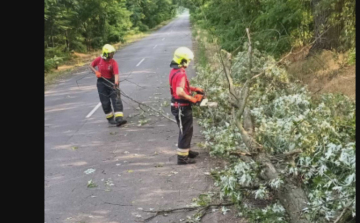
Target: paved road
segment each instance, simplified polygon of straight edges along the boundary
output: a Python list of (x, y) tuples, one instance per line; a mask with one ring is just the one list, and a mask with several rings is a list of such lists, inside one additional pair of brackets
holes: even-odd
[[(99, 103), (95, 75), (89, 70), (71, 76), (45, 92), (45, 222), (91, 222), (132, 223), (151, 216), (141, 210), (160, 209), (183, 206), (191, 203), (192, 198), (207, 190), (211, 181), (210, 177), (203, 173), (209, 170), (207, 153), (201, 152), (197, 165), (176, 166), (176, 147), (178, 132), (176, 124), (160, 117), (147, 116), (148, 124), (138, 126), (142, 114), (135, 104), (123, 97), (124, 114), (129, 123), (121, 128), (109, 127), (101, 107), (90, 113)], [(175, 49), (180, 46), (192, 47), (189, 17), (185, 15), (176, 18), (170, 23), (151, 35), (118, 51), (113, 58), (119, 63), (121, 79), (129, 80), (121, 82), (120, 87), (129, 95), (137, 100), (159, 108), (160, 102), (169, 101), (168, 75), (170, 70), (169, 65)], [(149, 222), (178, 222), (182, 218), (186, 218), (187, 213), (181, 213), (153, 219)], [(201, 140), (198, 127), (195, 122), (193, 144)], [(193, 64), (187, 69), (190, 78), (194, 75)], [(86, 187), (91, 179), (97, 186), (93, 188)], [(85, 174), (87, 169), (96, 169), (93, 173)], [(162, 108), (170, 114), (170, 106)]]

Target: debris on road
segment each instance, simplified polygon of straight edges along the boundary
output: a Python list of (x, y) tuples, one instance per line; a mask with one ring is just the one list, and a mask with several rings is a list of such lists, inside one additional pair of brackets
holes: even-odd
[(86, 174), (90, 174), (96, 171), (94, 170), (96, 169), (89, 168), (91, 169), (87, 169), (87, 170), (83, 172)]
[(98, 186), (91, 180), (89, 180), (87, 186), (89, 188), (94, 188)]

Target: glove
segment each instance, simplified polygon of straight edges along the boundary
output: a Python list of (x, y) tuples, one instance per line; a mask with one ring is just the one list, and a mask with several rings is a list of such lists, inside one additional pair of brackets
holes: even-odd
[(197, 101), (197, 103), (200, 103), (203, 99), (204, 95), (200, 94), (196, 94), (195, 97)]
[(204, 92), (205, 91), (201, 88), (195, 87), (192, 89), (191, 90), (199, 94), (203, 94)]
[(101, 73), (97, 71), (95, 73), (97, 78), (100, 78), (101, 77)]
[(192, 98), (188, 101), (192, 102), (192, 103), (197, 105), (200, 104), (203, 99), (203, 95), (199, 94), (196, 94), (195, 97), (190, 97)]
[(189, 101), (195, 104), (196, 102), (197, 104), (197, 98), (195, 97), (191, 97)]

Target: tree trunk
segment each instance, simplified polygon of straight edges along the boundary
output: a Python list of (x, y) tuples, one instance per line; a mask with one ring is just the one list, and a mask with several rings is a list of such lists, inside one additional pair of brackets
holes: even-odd
[(53, 33), (53, 28), (51, 28), (50, 37), (52, 45), (53, 48), (54, 46)]
[[(279, 176), (278, 172), (271, 162), (270, 158), (263, 146), (258, 143), (253, 136), (255, 135), (254, 127), (249, 108), (246, 108), (247, 99), (249, 95), (249, 86), (254, 77), (249, 77), (242, 87), (240, 95), (234, 96), (237, 105), (233, 107), (232, 114), (233, 112), (234, 121), (240, 132), (242, 140), (255, 161), (264, 167), (264, 172), (259, 176), (268, 181), (278, 178)], [(279, 189), (275, 190), (275, 195), (285, 209), (290, 218), (290, 223), (311, 223), (306, 219), (301, 217), (302, 210), (306, 207), (308, 200), (305, 192), (292, 181), (291, 177), (286, 179), (283, 185)], [(248, 35), (249, 43), (249, 73), (251, 73), (252, 61), (251, 59), (252, 55), (250, 32), (247, 27), (246, 31)], [(231, 94), (234, 94), (233, 82), (230, 74), (224, 69), (229, 85), (229, 90)], [(223, 67), (225, 68), (224, 60), (221, 60)], [(241, 117), (243, 117), (243, 124), (241, 121)]]
[(243, 124), (244, 128), (248, 133), (251, 136), (253, 136), (254, 131), (255, 133), (254, 123), (253, 125), (254, 121), (252, 115), (251, 117), (250, 109), (246, 107), (244, 110), (244, 112), (243, 116), (244, 116), (243, 120)]
[(66, 29), (65, 33), (65, 37), (66, 37), (65, 41), (66, 45), (66, 49), (64, 50), (69, 51), (69, 47), (68, 34), (67, 35), (68, 31)]
[(308, 201), (307, 197), (302, 188), (301, 188), (288, 180), (284, 180), (284, 186), (282, 186), (279, 190), (275, 191), (276, 196), (284, 207), (288, 215), (290, 216), (291, 222), (296, 223), (308, 223), (309, 221), (303, 217), (301, 215), (302, 211), (306, 206), (306, 204)]
[[(335, 49), (339, 47), (340, 39), (340, 35), (342, 30), (344, 26), (343, 22), (340, 17), (344, 3), (344, 0), (340, 0), (336, 2), (335, 9), (328, 8), (324, 8), (318, 7), (322, 0), (311, 0), (311, 7), (314, 17), (314, 37), (316, 41), (310, 49), (308, 54), (311, 54), (318, 50), (324, 49), (328, 50)], [(336, 12), (335, 19), (335, 24), (331, 24), (328, 20), (330, 16)]]
[[(285, 209), (290, 218), (290, 223), (311, 223), (306, 219), (301, 217), (302, 210), (305, 208), (308, 201), (307, 197), (304, 191), (291, 180), (291, 178), (287, 178), (284, 182), (283, 186), (275, 191), (275, 195)], [(262, 150), (253, 157), (254, 161), (263, 164), (265, 167), (265, 172), (261, 177), (268, 181), (275, 179), (279, 177), (278, 172), (273, 165), (264, 150)], [(250, 138), (251, 139), (248, 141), (243, 140), (250, 151), (251, 152), (260, 150), (257, 148), (253, 148), (254, 143), (248, 144), (249, 141), (255, 140), (244, 131), (240, 130), (242, 135), (243, 139), (246, 138)], [(244, 135), (248, 135), (245, 137), (243, 137)]]
[[(283, 186), (275, 191), (275, 195), (285, 209), (290, 218), (290, 223), (311, 223), (306, 219), (301, 217), (302, 210), (305, 208), (308, 201), (307, 197), (305, 193), (301, 187), (297, 186), (295, 182), (291, 178), (287, 178), (284, 182)], [(275, 179), (279, 177), (278, 172), (271, 162), (271, 161), (265, 150), (259, 147), (259, 145), (246, 130), (242, 127), (240, 122), (238, 120), (236, 125), (238, 126), (244, 142), (247, 147), (251, 153), (257, 154), (251, 157), (255, 160), (254, 161), (264, 165), (265, 171), (261, 177), (267, 181)], [(250, 131), (253, 131), (252, 125), (253, 126), (249, 110), (247, 107), (244, 112), (244, 123), (246, 123), (246, 128), (250, 129)]]

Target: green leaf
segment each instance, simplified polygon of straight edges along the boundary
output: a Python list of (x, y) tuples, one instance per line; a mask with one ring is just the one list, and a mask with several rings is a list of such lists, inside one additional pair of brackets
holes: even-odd
[(94, 188), (98, 186), (91, 180), (89, 181), (88, 182), (87, 187), (90, 188)]

